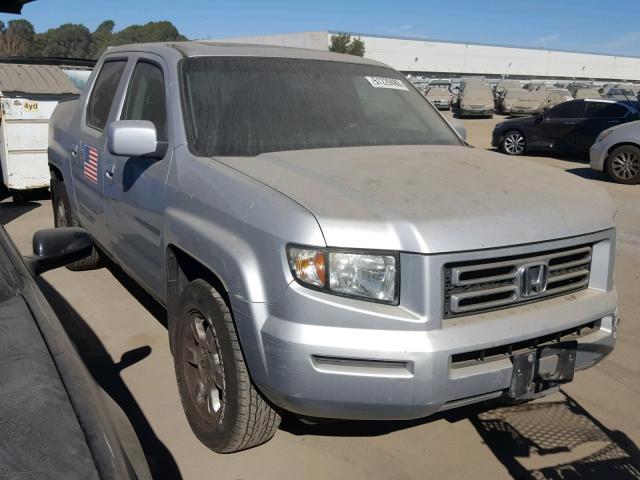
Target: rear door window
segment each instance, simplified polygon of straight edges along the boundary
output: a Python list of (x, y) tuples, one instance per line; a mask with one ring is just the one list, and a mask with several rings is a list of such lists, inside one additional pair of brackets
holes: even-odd
[(155, 126), (159, 141), (167, 141), (167, 122), (165, 88), (163, 73), (160, 67), (150, 62), (142, 61), (136, 65), (130, 82), (120, 120), (144, 120), (151, 121)]
[(586, 113), (587, 118), (620, 118), (624, 117), (628, 114), (628, 110), (621, 105), (613, 103), (597, 102), (588, 102)]
[(117, 89), (121, 77), (127, 62), (124, 60), (118, 60), (108, 61), (104, 63), (97, 77), (87, 105), (86, 120), (87, 125), (101, 131), (105, 129), (109, 114)]
[(584, 116), (585, 108), (585, 102), (566, 102), (551, 109), (548, 114), (548, 118), (581, 118)]

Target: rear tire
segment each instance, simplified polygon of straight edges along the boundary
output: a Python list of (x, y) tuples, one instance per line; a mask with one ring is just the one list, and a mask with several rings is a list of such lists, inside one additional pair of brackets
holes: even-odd
[(202, 443), (217, 453), (231, 453), (257, 446), (270, 440), (278, 429), (280, 417), (253, 385), (239, 343), (230, 309), (218, 291), (205, 281), (197, 279), (188, 284), (180, 295), (174, 324), (170, 328), (175, 351), (174, 363), (178, 387), (184, 411), (193, 432)]
[(624, 145), (615, 149), (611, 154), (607, 162), (607, 171), (611, 178), (618, 183), (625, 184), (635, 184), (640, 183), (640, 148), (629, 145)]
[(512, 155), (516, 156), (524, 154), (526, 147), (526, 141), (524, 137), (520, 132), (516, 130), (508, 131), (504, 136), (500, 146), (502, 152), (508, 155)]
[[(56, 228), (65, 227), (75, 227), (79, 226), (77, 221), (71, 209), (69, 200), (65, 186), (64, 181), (51, 180), (51, 195), (54, 219), (54, 225)], [(94, 245), (90, 255), (83, 259), (71, 263), (67, 265), (68, 269), (74, 271), (83, 271), (98, 268), (102, 266), (100, 254)]]

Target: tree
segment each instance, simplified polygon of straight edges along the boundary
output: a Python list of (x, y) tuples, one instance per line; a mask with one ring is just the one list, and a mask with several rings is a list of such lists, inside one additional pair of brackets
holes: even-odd
[(92, 58), (98, 58), (106, 49), (112, 43), (113, 31), (116, 23), (112, 20), (107, 20), (102, 22), (91, 35), (91, 44), (90, 53)]
[(35, 33), (33, 25), (27, 20), (20, 19), (9, 21), (6, 28), (4, 22), (0, 22), (0, 56), (23, 56), (27, 55), (33, 42)]
[(136, 43), (178, 41), (183, 41), (187, 38), (180, 34), (176, 27), (171, 22), (165, 21), (158, 22), (150, 22), (144, 25), (132, 25), (114, 34), (113, 39), (113, 45)]
[(101, 23), (96, 29), (94, 33), (94, 35), (111, 35), (115, 26), (115, 22), (112, 20), (106, 20)]
[(332, 36), (329, 50), (333, 52), (353, 55), (363, 57), (365, 53), (365, 44), (360, 37), (352, 39), (350, 34), (343, 33)]
[(50, 29), (46, 32), (38, 35), (34, 55), (46, 57), (79, 58), (90, 58), (92, 38), (91, 33), (85, 25), (75, 24), (64, 24), (54, 29)]
[(25, 20), (13, 20), (6, 25), (0, 20), (0, 56), (22, 56), (45, 57), (78, 58), (97, 58), (110, 46), (133, 43), (182, 41), (187, 40), (170, 21), (150, 22), (144, 25), (132, 25), (114, 33), (115, 22), (111, 20), (106, 20), (99, 25), (94, 32), (90, 32), (84, 25), (76, 24), (65, 24), (41, 33), (35, 33), (32, 24)]

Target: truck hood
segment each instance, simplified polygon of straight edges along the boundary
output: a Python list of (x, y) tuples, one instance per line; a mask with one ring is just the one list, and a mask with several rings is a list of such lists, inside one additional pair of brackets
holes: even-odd
[(270, 153), (252, 157), (215, 157), (221, 162), (279, 191), (307, 209), (316, 217), (328, 246), (365, 249), (376, 249), (422, 253), (439, 253), (516, 245), (568, 237), (607, 229), (613, 226), (614, 205), (605, 191), (587, 181), (558, 169), (487, 151), (459, 146), (381, 146), (323, 149)]

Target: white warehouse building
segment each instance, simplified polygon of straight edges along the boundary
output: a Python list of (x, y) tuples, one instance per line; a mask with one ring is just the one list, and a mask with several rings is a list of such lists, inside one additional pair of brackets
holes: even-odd
[[(443, 41), (415, 38), (395, 37), (345, 32), (364, 41), (366, 50), (365, 57), (385, 63), (406, 74), (430, 77), (454, 77), (474, 75), (483, 75), (490, 78), (510, 77), (508, 78), (573, 79), (603, 81), (640, 81), (640, 57), (620, 56), (595, 53), (586, 53), (511, 46), (490, 45), (466, 42)], [(332, 36), (342, 32), (330, 31), (310, 31), (308, 32), (229, 38), (218, 40), (225, 42), (265, 44), (327, 50)]]

